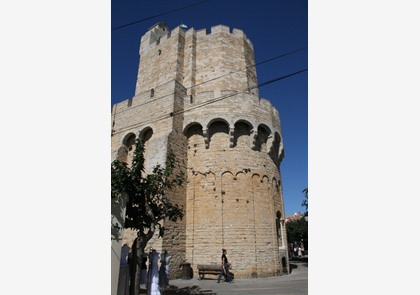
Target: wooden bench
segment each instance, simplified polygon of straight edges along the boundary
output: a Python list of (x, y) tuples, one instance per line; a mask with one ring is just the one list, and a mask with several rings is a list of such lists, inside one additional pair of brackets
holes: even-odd
[(199, 280), (203, 279), (205, 275), (219, 275), (221, 270), (221, 266), (216, 264), (209, 265), (205, 265), (199, 264), (197, 267), (199, 274)]

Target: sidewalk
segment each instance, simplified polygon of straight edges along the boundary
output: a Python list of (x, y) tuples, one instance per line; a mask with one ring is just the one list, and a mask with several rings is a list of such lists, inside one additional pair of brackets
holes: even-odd
[(276, 295), (280, 294), (285, 295), (308, 295), (308, 262), (291, 262), (291, 274), (281, 276), (265, 278), (236, 279), (231, 283), (222, 282), (218, 284), (216, 278), (212, 278), (200, 280), (196, 278), (189, 280), (183, 280), (179, 279), (170, 281), (170, 287), (163, 292), (162, 295), (187, 295), (192, 294), (223, 295), (238, 295), (242, 294), (261, 295)]

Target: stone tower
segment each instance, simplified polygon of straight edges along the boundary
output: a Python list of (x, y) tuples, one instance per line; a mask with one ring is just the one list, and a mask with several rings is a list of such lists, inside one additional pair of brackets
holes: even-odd
[[(130, 162), (134, 139), (139, 136), (145, 142), (146, 172), (157, 164), (163, 164), (169, 149), (173, 151), (187, 177), (186, 182), (172, 193), (173, 202), (184, 207), (185, 213), (183, 220), (176, 223), (165, 222), (166, 230), (164, 238), (151, 240), (149, 245), (159, 250), (166, 249), (171, 255), (171, 278), (180, 277), (179, 264), (186, 261), (191, 264), (197, 278), (197, 264), (220, 264), (221, 249), (226, 248), (236, 278), (273, 276), (284, 274), (283, 262), (288, 260), (281, 178), (279, 168), (283, 155), (283, 144), (279, 114), (269, 101), (259, 97), (253, 45), (242, 31), (221, 25), (212, 27), (211, 31), (177, 28), (169, 31), (165, 23), (158, 23), (149, 29), (141, 39), (139, 68), (135, 92), (135, 96), (112, 106), (112, 159), (118, 158)], [(135, 237), (135, 233), (125, 230), (123, 243), (131, 244)]]

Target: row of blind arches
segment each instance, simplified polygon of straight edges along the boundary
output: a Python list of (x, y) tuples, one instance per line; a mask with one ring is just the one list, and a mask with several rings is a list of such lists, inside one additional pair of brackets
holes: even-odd
[[(223, 119), (215, 119), (209, 122), (206, 129), (198, 122), (191, 123), (186, 126), (183, 133), (188, 139), (194, 135), (202, 136), (206, 149), (211, 148), (211, 141), (213, 136), (218, 132), (227, 134), (229, 138), (229, 142), (225, 143), (231, 148), (238, 146), (238, 141), (240, 137), (244, 136), (249, 139), (246, 141), (248, 146), (253, 150), (268, 153), (271, 159), (278, 165), (280, 162), (283, 155), (282, 144), (281, 138), (278, 132), (273, 133), (267, 125), (261, 123), (255, 130), (252, 125), (252, 124), (244, 120), (239, 120), (235, 123), (233, 128), (229, 128), (229, 123)], [(131, 132), (124, 136), (122, 143), (125, 148), (129, 151), (131, 150), (135, 141), (136, 135)], [(154, 133), (152, 127), (144, 127), (139, 133), (139, 138), (145, 143), (150, 140)]]
[[(118, 158), (125, 161), (130, 160), (127, 158), (131, 158), (128, 154), (133, 151), (134, 146), (136, 137), (134, 133), (130, 133), (125, 136), (123, 141), (123, 145), (120, 149)], [(279, 246), (284, 246), (283, 236), (282, 233), (284, 229), (284, 220), (281, 215), (280, 211), (277, 211), (275, 221), (276, 226), (276, 230)], [(187, 138), (197, 133), (202, 135), (202, 128), (199, 123), (190, 125), (184, 132)], [(153, 133), (152, 128), (148, 127), (142, 130), (139, 135), (143, 142), (147, 142), (152, 137)], [(211, 124), (209, 130), (209, 134), (213, 134), (217, 132), (218, 129), (226, 129), (227, 125), (225, 126), (220, 126), (220, 121), (216, 121)], [(241, 136), (243, 130), (241, 121), (235, 125), (235, 130), (240, 130), (236, 136), (238, 137)], [(258, 134), (263, 134), (260, 139), (264, 140), (266, 143), (268, 138), (266, 129), (260, 126), (264, 131)], [(280, 183), (275, 182), (277, 191), (279, 191), (279, 187)], [(244, 133), (250, 135), (252, 131), (249, 130)], [(276, 139), (275, 137), (274, 142), (278, 140), (280, 144), (280, 138)], [(261, 144), (257, 145), (261, 147)]]

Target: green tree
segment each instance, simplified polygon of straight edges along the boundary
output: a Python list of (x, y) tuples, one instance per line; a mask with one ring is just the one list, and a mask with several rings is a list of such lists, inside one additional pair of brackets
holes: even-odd
[(289, 221), (286, 223), (287, 239), (289, 243), (295, 243), (299, 244), (303, 241), (305, 248), (307, 248), (308, 234), (308, 222), (305, 217), (301, 217), (301, 218), (294, 220)]
[(137, 231), (136, 250), (131, 253), (135, 254), (132, 258), (136, 262), (135, 273), (135, 282), (132, 286), (131, 294), (138, 294), (139, 290), (140, 266), (140, 258), (144, 254), (144, 250), (148, 242), (154, 235), (157, 230), (161, 238), (164, 234), (165, 229), (162, 223), (167, 219), (175, 222), (183, 217), (183, 209), (176, 204), (172, 203), (168, 195), (173, 187), (182, 185), (184, 178), (183, 173), (175, 174), (175, 157), (171, 151), (169, 151), (164, 168), (160, 165), (155, 166), (152, 173), (145, 175), (144, 170), (144, 146), (141, 140), (137, 139), (135, 143), (135, 149), (131, 167), (122, 161), (116, 160), (111, 163), (111, 197), (115, 202), (120, 203), (126, 201), (126, 213), (125, 217), (124, 228), (129, 228)]
[(304, 194), (304, 199), (301, 204), (302, 207), (305, 207), (305, 211), (304, 216), (308, 216), (308, 188), (306, 188), (302, 191)]

